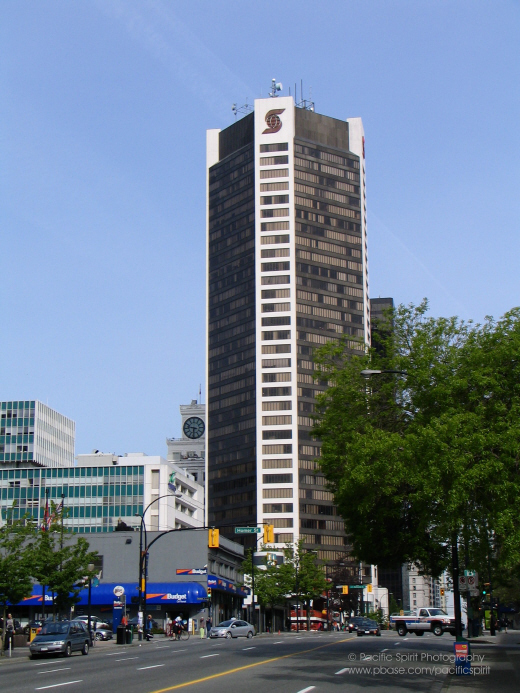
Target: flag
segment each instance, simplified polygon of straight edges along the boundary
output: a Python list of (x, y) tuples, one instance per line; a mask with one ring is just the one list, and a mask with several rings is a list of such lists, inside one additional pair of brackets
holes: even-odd
[(57, 506), (56, 506), (54, 511), (51, 516), (49, 523), (49, 527), (52, 522), (56, 522), (62, 515), (64, 508), (64, 500), (62, 497), (61, 503)]
[(51, 517), (49, 512), (48, 495), (46, 498), (46, 502), (43, 520), (41, 527), (42, 532), (43, 531), (47, 531), (50, 529), (51, 521)]

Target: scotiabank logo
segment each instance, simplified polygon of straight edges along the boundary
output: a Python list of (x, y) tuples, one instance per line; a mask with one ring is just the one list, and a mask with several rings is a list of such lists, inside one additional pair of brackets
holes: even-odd
[(272, 134), (276, 133), (280, 130), (282, 126), (282, 122), (279, 116), (283, 113), (285, 109), (276, 109), (268, 112), (265, 117), (265, 121), (268, 127), (264, 130), (262, 134)]

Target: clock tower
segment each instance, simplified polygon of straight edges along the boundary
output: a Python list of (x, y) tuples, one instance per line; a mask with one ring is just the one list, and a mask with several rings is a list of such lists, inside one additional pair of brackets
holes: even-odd
[(199, 484), (204, 485), (205, 477), (205, 433), (206, 427), (205, 418), (205, 405), (199, 403), (193, 399), (190, 405), (180, 405), (181, 423), (181, 438), (166, 438), (168, 448), (167, 459), (184, 468), (192, 475)]

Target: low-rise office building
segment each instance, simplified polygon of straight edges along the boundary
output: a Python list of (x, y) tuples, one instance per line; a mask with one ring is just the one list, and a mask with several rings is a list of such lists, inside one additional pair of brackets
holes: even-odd
[[(146, 610), (161, 627), (180, 614), (197, 627), (210, 613), (214, 624), (231, 617), (241, 617), (243, 600), (250, 590), (241, 586), (242, 578), (241, 567), (245, 552), (241, 545), (221, 536), (219, 548), (208, 548), (208, 532), (203, 528), (182, 528), (167, 532), (155, 532), (119, 531), (101, 534), (93, 534), (88, 537), (90, 548), (98, 553), (97, 570), (99, 575), (93, 582), (91, 590), (92, 615), (107, 619), (112, 617), (115, 587), (123, 587), (128, 618), (137, 616), (138, 608), (139, 561), (141, 542), (144, 549), (149, 546), (148, 573), (146, 584)], [(32, 619), (42, 615), (42, 588), (35, 584), (31, 597), (14, 608), (15, 616)], [(88, 590), (84, 589), (76, 609), (77, 616), (88, 612)], [(47, 614), (51, 611), (52, 595), (45, 594)]]
[(149, 531), (204, 526), (204, 490), (186, 470), (157, 456), (147, 456), (142, 453), (128, 454), (123, 457), (96, 452), (89, 455), (78, 455), (78, 465), (70, 468), (41, 468), (27, 467), (0, 470), (0, 511), (4, 521), (8, 516), (16, 519), (28, 513), (36, 520), (43, 521), (47, 499), (51, 510), (63, 501), (65, 512), (64, 526), (79, 533), (111, 532), (122, 522), (133, 529), (141, 525), (140, 515), (152, 503), (145, 517), (146, 527)]

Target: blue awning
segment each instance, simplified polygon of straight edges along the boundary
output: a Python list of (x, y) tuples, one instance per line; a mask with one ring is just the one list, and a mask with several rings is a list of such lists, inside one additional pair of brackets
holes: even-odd
[[(147, 583), (146, 603), (155, 605), (166, 604), (198, 604), (207, 598), (207, 593), (204, 586), (196, 582), (175, 582), (171, 583)], [(122, 586), (125, 592), (127, 604), (131, 603), (132, 597), (138, 597), (138, 586), (134, 583), (99, 583), (96, 587), (93, 583), (91, 590), (91, 605), (111, 605), (117, 599), (113, 591), (116, 586)], [(31, 596), (21, 601), (18, 605), (40, 605), (42, 601), (42, 589), (40, 585), (34, 585)], [(88, 588), (84, 588), (79, 594), (80, 600), (77, 604), (81, 606), (88, 604)], [(52, 595), (46, 591), (45, 598), (46, 604), (52, 604)]]

